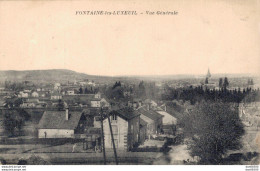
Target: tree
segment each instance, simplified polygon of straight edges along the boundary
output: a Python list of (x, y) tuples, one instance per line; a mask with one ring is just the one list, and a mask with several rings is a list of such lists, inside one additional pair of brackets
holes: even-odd
[(88, 94), (88, 91), (87, 86), (84, 91), (84, 94)]
[(195, 105), (195, 109), (193, 109), (190, 113), (186, 113), (185, 117), (183, 119), (182, 123), (184, 123), (184, 131), (188, 137), (192, 140), (188, 142), (188, 148), (192, 156), (199, 156), (201, 160), (199, 161), (204, 164), (220, 164), (223, 156), (228, 150), (235, 150), (241, 148), (240, 139), (244, 133), (243, 125), (239, 117), (237, 108), (232, 107), (232, 105), (220, 102), (208, 103), (202, 102), (199, 104)]
[(208, 84), (208, 77), (206, 77), (205, 82), (205, 84)]
[(223, 84), (223, 79), (221, 78), (219, 78), (219, 88), (222, 88)]
[(63, 101), (60, 99), (59, 98), (57, 107), (59, 111), (63, 110), (65, 106)]
[(123, 88), (124, 87), (118, 86), (114, 88), (112, 88), (112, 89), (108, 91), (108, 96), (110, 99), (119, 100), (121, 99), (121, 101), (124, 97), (124, 92), (123, 94), (124, 90)]
[(252, 80), (248, 79), (248, 85), (251, 85), (251, 81)]
[(79, 89), (79, 94), (83, 94), (83, 90), (81, 86)]
[(253, 85), (254, 85), (254, 83), (253, 79), (251, 79), (250, 84)]
[(141, 81), (139, 84), (137, 94), (139, 98), (145, 98), (146, 96), (146, 89), (144, 83), (144, 81)]
[(226, 78), (225, 76), (223, 86), (225, 90), (229, 85), (229, 82), (227, 76)]
[(24, 115), (15, 110), (7, 110), (3, 112), (4, 118), (3, 124), (5, 132), (8, 136), (14, 136), (16, 135), (16, 131), (20, 131), (18, 132), (21, 133), (22, 127), (24, 125), (25, 117)]
[(121, 87), (121, 82), (119, 82), (121, 81), (117, 82), (113, 85), (112, 89), (115, 89), (117, 87)]

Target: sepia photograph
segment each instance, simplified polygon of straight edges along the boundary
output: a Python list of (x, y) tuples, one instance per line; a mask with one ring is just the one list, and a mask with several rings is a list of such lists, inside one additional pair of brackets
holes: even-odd
[(132, 0), (93, 0), (57, 1), (5, 0), (0, 2), (0, 163), (2, 171), (26, 171), (32, 165), (49, 165), (48, 170), (54, 170), (55, 165), (72, 165), (70, 170), (77, 165), (150, 165), (186, 165), (190, 168), (203, 165), (241, 166), (244, 171), (258, 171), (260, 162), (260, 37), (260, 0), (204, 0), (196, 1), (174, 0), (146, 0), (142, 1)]

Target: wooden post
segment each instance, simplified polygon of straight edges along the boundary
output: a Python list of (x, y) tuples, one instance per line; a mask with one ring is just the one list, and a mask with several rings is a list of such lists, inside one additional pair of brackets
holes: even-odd
[(106, 160), (105, 145), (104, 139), (103, 124), (103, 109), (101, 112), (101, 134), (102, 142), (103, 150), (101, 151), (103, 151), (104, 165), (106, 165)]
[(116, 162), (116, 165), (118, 165), (117, 153), (116, 150), (114, 140), (112, 128), (110, 120), (110, 116), (108, 114), (108, 119), (110, 130), (112, 141), (114, 153)]

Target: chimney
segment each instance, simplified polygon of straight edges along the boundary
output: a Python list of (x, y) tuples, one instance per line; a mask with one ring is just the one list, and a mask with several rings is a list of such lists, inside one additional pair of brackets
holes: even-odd
[(69, 109), (67, 107), (65, 110), (65, 120), (69, 120)]
[(147, 104), (147, 109), (149, 112), (150, 108), (150, 104)]

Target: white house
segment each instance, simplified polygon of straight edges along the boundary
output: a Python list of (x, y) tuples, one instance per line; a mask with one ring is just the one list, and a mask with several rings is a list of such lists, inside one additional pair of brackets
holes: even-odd
[(104, 98), (103, 97), (100, 101), (100, 102), (103, 108), (104, 107), (110, 107), (110, 105), (108, 101)]
[[(140, 128), (139, 130), (140, 122), (140, 114), (134, 111), (130, 111), (123, 109), (117, 111), (113, 111), (109, 117), (110, 117), (111, 124), (113, 135), (115, 146), (116, 148), (124, 150), (128, 150), (132, 148), (135, 144), (139, 142)], [(108, 118), (105, 118), (103, 122), (104, 128), (104, 133), (105, 147), (108, 148), (113, 148), (112, 138), (111, 134), (110, 129)]]
[(28, 93), (20, 92), (18, 95), (18, 97), (23, 98), (28, 98), (29, 96), (29, 94)]
[(90, 101), (91, 107), (101, 107), (101, 101), (99, 100), (94, 100), (94, 99)]
[(67, 95), (75, 95), (75, 94), (74, 90), (68, 90), (67, 93)]
[(95, 94), (94, 97), (94, 98), (99, 99), (101, 98), (101, 92), (100, 94), (99, 92)]
[(60, 90), (61, 86), (61, 84), (59, 83), (55, 83), (54, 86), (54, 90)]
[(38, 125), (38, 138), (73, 138), (77, 130), (80, 123), (80, 120), (82, 116), (82, 113), (78, 111), (70, 111), (67, 109), (64, 111), (45, 111)]
[(33, 97), (39, 97), (39, 92), (38, 94), (35, 90), (31, 95)]
[(163, 115), (162, 122), (162, 129), (164, 134), (171, 134), (171, 135), (176, 133), (176, 130), (177, 126), (176, 128), (177, 123), (177, 119), (175, 117), (163, 110), (162, 111), (158, 111), (156, 112), (162, 115)]
[(51, 99), (53, 100), (57, 100), (62, 99), (62, 95), (60, 93), (56, 92), (52, 93), (54, 94), (51, 94)]
[(161, 110), (163, 111), (157, 111), (158, 113), (164, 116), (162, 119), (162, 124), (165, 125), (176, 125), (177, 123), (177, 119), (176, 118), (165, 111)]

